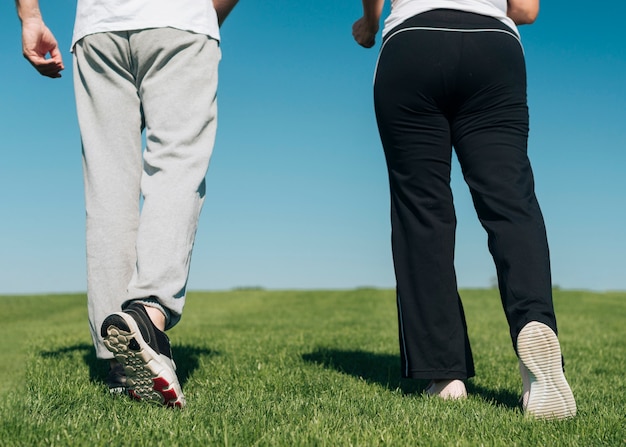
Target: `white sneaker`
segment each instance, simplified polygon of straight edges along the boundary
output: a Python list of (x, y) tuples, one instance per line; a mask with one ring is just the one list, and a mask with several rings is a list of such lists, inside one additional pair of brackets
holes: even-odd
[(542, 323), (534, 321), (524, 326), (518, 337), (517, 347), (520, 363), (520, 372), (523, 384), (522, 406), (526, 414), (541, 419), (563, 419), (575, 416), (576, 412), (576, 404), (572, 392), (563, 372), (560, 346), (556, 335), (549, 327)]
[(144, 306), (138, 303), (132, 303), (122, 312), (117, 312), (108, 316), (102, 324), (101, 331), (105, 346), (111, 351), (122, 366), (126, 377), (126, 386), (128, 393), (133, 399), (157, 403), (169, 407), (183, 408), (186, 403), (176, 372), (176, 367), (173, 360), (168, 337), (153, 324), (145, 310)]
[(525, 412), (527, 407), (530, 391), (530, 384), (531, 386), (530, 377), (530, 373), (528, 369), (524, 365), (520, 359), (519, 362), (519, 370), (522, 380), (523, 389), (522, 394), (520, 401), (523, 409)]
[(436, 396), (447, 400), (462, 399), (467, 397), (467, 393), (465, 385), (463, 381), (456, 379), (452, 380), (432, 380), (425, 390), (425, 393), (430, 396)]

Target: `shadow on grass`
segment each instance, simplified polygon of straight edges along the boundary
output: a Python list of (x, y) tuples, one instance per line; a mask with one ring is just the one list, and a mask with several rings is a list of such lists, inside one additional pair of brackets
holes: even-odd
[[(380, 354), (355, 350), (348, 351), (329, 348), (318, 348), (313, 352), (301, 355), (304, 361), (321, 365), (326, 368), (336, 370), (342, 373), (356, 377), (370, 383), (382, 386), (392, 391), (399, 390), (406, 395), (421, 394), (428, 384), (429, 380), (404, 379), (400, 377), (400, 360), (398, 356), (386, 354)], [(518, 395), (506, 390), (496, 390), (474, 385), (470, 380), (467, 384), (468, 393), (482, 399), (489, 404), (510, 409), (519, 408)]]
[[(77, 353), (82, 353), (83, 359), (89, 370), (89, 375), (92, 382), (104, 383), (108, 372), (108, 362), (96, 358), (95, 350), (91, 344), (83, 343), (50, 351), (43, 351), (39, 354), (45, 358), (53, 358), (61, 360), (65, 357), (71, 356)], [(210, 349), (181, 344), (171, 346), (174, 353), (178, 377), (182, 387), (187, 382), (189, 378), (199, 366), (199, 358), (218, 355), (218, 353)]]
[(467, 390), (470, 395), (478, 396), (479, 397), (486, 402), (496, 407), (500, 407), (511, 410), (520, 409), (520, 395), (508, 390), (495, 390), (482, 386), (474, 385), (471, 381), (467, 383)]
[(404, 395), (421, 393), (428, 383), (428, 380), (419, 380), (401, 379), (400, 374), (400, 360), (398, 356), (386, 354), (380, 354), (354, 350), (348, 351), (329, 348), (318, 348), (314, 352), (302, 355), (304, 361), (321, 365), (329, 369), (333, 369), (345, 374), (356, 377), (370, 383), (379, 385), (393, 391), (400, 389)]

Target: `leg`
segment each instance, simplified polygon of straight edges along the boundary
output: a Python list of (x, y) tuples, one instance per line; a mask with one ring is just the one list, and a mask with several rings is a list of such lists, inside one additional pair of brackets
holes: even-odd
[(457, 290), (454, 262), (454, 251), (456, 220), (450, 187), (451, 149), (449, 122), (439, 98), (445, 80), (440, 77), (441, 71), (434, 68), (446, 63), (440, 56), (445, 53), (440, 36), (428, 31), (406, 31), (390, 39), (385, 45), (379, 60), (374, 90), (376, 114), (390, 178), (393, 257), (397, 281), (400, 342), (403, 376), (424, 379), (465, 379), (475, 374), (462, 305)]
[(137, 61), (137, 82), (145, 118), (147, 143), (141, 184), (144, 200), (136, 242), (137, 264), (128, 287), (128, 300), (154, 297), (169, 313), (168, 328), (173, 326), (180, 318), (184, 304), (191, 254), (199, 217), (205, 194), (205, 178), (214, 143), (217, 123), (217, 70), (220, 54), (217, 42), (205, 36), (168, 28), (131, 32), (130, 43), (133, 60)]
[(478, 216), (488, 235), (488, 244), (496, 266), (503, 306), (510, 328), (512, 341), (515, 347), (518, 332), (530, 321), (539, 321), (547, 325), (556, 333), (556, 322), (552, 302), (549, 253), (544, 222), (535, 194), (532, 170), (527, 154), (528, 116), (524, 59), (520, 46), (515, 38), (501, 33), (486, 32), (466, 35), (465, 47), (467, 51), (463, 65), (472, 76), (460, 79), (460, 85), (468, 98), (459, 109), (452, 123), (453, 141), (465, 179), (470, 189)]
[(556, 335), (557, 329), (552, 300), (548, 245), (542, 215), (535, 195), (532, 171), (527, 155), (528, 117), (524, 58), (519, 43), (507, 34), (486, 32), (468, 35), (465, 43), (466, 53), (462, 72), (472, 74), (459, 82), (468, 99), (460, 108), (453, 121), (453, 141), (481, 223), (488, 233), (489, 247), (496, 265), (503, 306), (509, 323), (512, 341), (520, 360), (520, 370), (523, 381), (523, 407), (526, 413), (538, 418), (561, 419), (576, 415), (575, 400), (563, 373), (560, 346)]
[(134, 63), (136, 81), (145, 119), (147, 143), (141, 180), (141, 188), (144, 198), (136, 241), (137, 262), (130, 282), (124, 310), (108, 316), (100, 328), (107, 347), (122, 365), (127, 376), (129, 394), (136, 399), (182, 408), (186, 402), (177, 377), (168, 338), (149, 315), (157, 305), (167, 315), (166, 327), (171, 327), (178, 322), (183, 310), (190, 259), (198, 220), (205, 193), (205, 177), (215, 138), (217, 70), (220, 53), (217, 43), (205, 36), (168, 28), (128, 32), (131, 57)]
[(86, 208), (86, 226), (88, 305), (90, 327), (98, 358), (109, 359), (113, 356), (104, 346), (99, 333), (100, 326), (107, 315), (120, 309), (122, 304), (127, 298), (127, 289), (136, 261), (135, 242), (139, 221), (140, 181), (142, 169), (141, 142), (141, 109), (130, 67), (130, 59), (125, 38), (119, 33), (101, 33), (85, 37), (75, 46), (74, 73), (76, 102), (82, 141)]

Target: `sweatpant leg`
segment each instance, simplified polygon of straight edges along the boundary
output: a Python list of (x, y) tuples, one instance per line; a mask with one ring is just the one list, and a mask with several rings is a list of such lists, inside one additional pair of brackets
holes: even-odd
[[(74, 75), (77, 107), (83, 150), (87, 228), (88, 305), (90, 327), (98, 358), (112, 358), (99, 336), (100, 325), (106, 316), (121, 309), (129, 300), (153, 297), (169, 312), (168, 327), (175, 325), (182, 313), (190, 259), (197, 222), (204, 195), (204, 180), (215, 139), (217, 67), (221, 54), (216, 42), (205, 36), (168, 29), (160, 29), (128, 33), (101, 33), (85, 37), (75, 47)], [(144, 164), (141, 139), (145, 108), (149, 110), (146, 122), (148, 145)], [(143, 33), (149, 36), (131, 45), (131, 39)], [(143, 191), (145, 197), (140, 216), (140, 197)]]
[[(423, 379), (464, 379), (475, 375), (463, 309), (458, 293), (454, 265), (454, 252), (456, 220), (450, 183), (452, 144), (448, 118), (440, 106), (438, 97), (445, 81), (437, 75), (451, 61), (433, 48), (432, 33), (421, 31), (408, 31), (400, 34), (385, 43), (380, 55), (374, 86), (374, 98), (377, 121), (388, 168), (391, 199), (392, 248), (397, 285), (397, 296), (402, 373), (404, 377)], [(437, 71), (430, 67), (441, 67)]]
[(131, 53), (137, 67), (136, 76), (139, 96), (143, 108), (147, 143), (141, 180), (141, 189), (144, 198), (136, 240), (137, 263), (128, 287), (128, 300), (152, 297), (170, 312), (167, 329), (178, 323), (184, 307), (191, 256), (199, 217), (205, 195), (205, 179), (215, 139), (217, 123), (217, 106), (216, 95), (218, 75), (217, 71), (221, 53), (217, 42), (206, 36), (169, 28), (161, 28), (130, 32)]
[(136, 264), (135, 244), (139, 222), (140, 182), (142, 170), (141, 137), (141, 108), (135, 85), (128, 45), (124, 33), (103, 33), (87, 36), (76, 44), (74, 54), (74, 83), (78, 118), (83, 149), (84, 184), (85, 188), (88, 306), (90, 329), (98, 358), (113, 358), (112, 354), (105, 348), (100, 337), (100, 325), (106, 316), (121, 309), (122, 304), (127, 298), (127, 288)]
[(544, 222), (535, 193), (533, 175), (527, 152), (529, 121), (526, 93), (526, 75), (524, 57), (520, 43), (512, 35), (496, 32), (471, 33), (464, 36), (465, 53), (461, 73), (472, 73), (469, 77), (459, 76), (459, 82), (468, 97), (453, 120), (453, 142), (480, 221), (487, 232), (489, 248), (496, 266), (500, 292), (514, 348), (520, 331), (529, 321), (539, 321), (557, 331), (552, 298), (549, 252)]

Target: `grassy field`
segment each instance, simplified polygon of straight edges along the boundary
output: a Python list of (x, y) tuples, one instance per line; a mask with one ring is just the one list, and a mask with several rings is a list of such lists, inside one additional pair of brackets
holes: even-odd
[(0, 365), (0, 445), (5, 446), (213, 445), (426, 446), (626, 446), (626, 293), (554, 292), (567, 376), (577, 400), (579, 412), (574, 420), (555, 422), (535, 421), (524, 418), (517, 404), (521, 388), (516, 361), (496, 290), (462, 290), (478, 375), (468, 383), (469, 399), (461, 402), (446, 402), (421, 395), (426, 382), (400, 380), (394, 293), (388, 290), (360, 289), (350, 291), (285, 291), (237, 290), (228, 292), (190, 293), (182, 323), (170, 332), (178, 371), (189, 404), (182, 412), (110, 397), (103, 382), (106, 370), (93, 354), (86, 321), (86, 300), (83, 295), (0, 297), (0, 346), (2, 354)]

